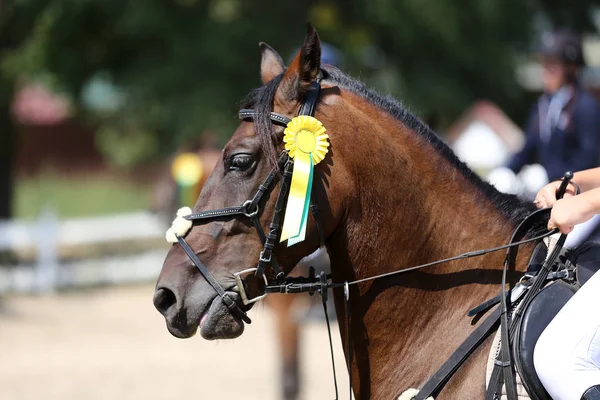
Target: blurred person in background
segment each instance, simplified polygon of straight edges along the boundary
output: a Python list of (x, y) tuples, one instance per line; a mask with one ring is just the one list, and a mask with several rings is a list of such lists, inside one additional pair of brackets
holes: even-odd
[[(567, 31), (543, 34), (538, 54), (541, 58), (543, 93), (532, 107), (525, 128), (526, 137), (524, 147), (514, 155), (506, 167), (493, 171), (488, 178), (493, 183), (502, 191), (514, 193), (520, 191), (525, 195), (534, 194), (547, 183), (561, 178), (566, 171), (580, 171), (598, 166), (600, 158), (600, 105), (592, 95), (581, 87), (579, 81), (581, 68), (585, 65), (581, 39), (577, 34)], [(581, 225), (569, 237), (568, 247), (573, 247), (589, 236), (599, 221), (595, 218), (587, 224)]]
[(543, 36), (539, 52), (542, 63), (542, 81), (544, 92), (533, 106), (525, 129), (526, 141), (522, 150), (514, 155), (507, 168), (518, 174), (524, 166), (537, 162), (544, 168), (548, 181), (560, 179), (567, 170), (579, 171), (597, 166), (600, 156), (600, 106), (591, 94), (581, 88), (579, 81), (580, 70), (585, 65), (581, 41), (577, 35), (567, 31), (560, 31), (553, 34), (548, 33)]

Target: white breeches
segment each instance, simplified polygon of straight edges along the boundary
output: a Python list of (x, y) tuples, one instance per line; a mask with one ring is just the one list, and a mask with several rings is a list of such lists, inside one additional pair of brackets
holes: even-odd
[(596, 273), (571, 299), (555, 317), (541, 335), (534, 350), (534, 363), (536, 371), (545, 388), (554, 400), (579, 400), (583, 394), (589, 387), (600, 384), (600, 273)]
[(588, 221), (584, 223), (576, 225), (571, 233), (567, 237), (565, 244), (565, 247), (574, 248), (586, 241), (588, 237), (597, 226), (600, 225), (600, 214), (597, 214)]

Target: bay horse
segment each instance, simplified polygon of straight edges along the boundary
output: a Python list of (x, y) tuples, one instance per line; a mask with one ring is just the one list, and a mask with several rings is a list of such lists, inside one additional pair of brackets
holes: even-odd
[[(243, 120), (225, 147), (220, 160), (203, 189), (193, 213), (239, 205), (251, 198), (277, 163), (277, 155), (283, 150), (283, 128), (270, 122), (270, 111), (291, 118), (296, 116), (314, 81), (319, 83), (321, 88), (314, 115), (326, 127), (330, 142), (329, 152), (321, 163), (314, 167), (313, 198), (320, 210), (319, 221), (331, 261), (332, 281), (338, 283), (366, 278), (470, 251), (507, 243), (516, 225), (536, 207), (513, 196), (498, 192), (460, 161), (441, 139), (394, 98), (379, 95), (334, 67), (320, 64), (320, 39), (310, 24), (303, 45), (287, 68), (278, 54), (266, 44), (260, 44), (262, 56), (260, 71), (263, 85), (249, 95), (246, 106), (253, 109), (255, 120)], [(492, 253), (478, 258), (441, 264), (434, 267), (350, 286), (349, 299), (351, 306), (347, 323), (343, 289), (333, 290), (340, 331), (357, 399), (392, 399), (411, 388), (419, 388), (477, 326), (477, 321), (466, 318), (467, 311), (499, 293), (504, 254)], [(179, 244), (175, 244), (168, 253), (157, 282), (154, 304), (164, 316), (168, 330), (176, 337), (187, 338), (199, 331), (205, 339), (232, 339), (242, 334), (245, 326), (241, 316), (252, 306), (242, 304), (235, 282), (235, 273), (255, 266), (264, 247), (251, 221), (241, 218), (212, 220), (193, 225), (184, 240), (235, 303), (228, 309)], [(439, 394), (438, 399), (471, 399), (485, 397), (485, 363), (490, 346), (489, 338), (465, 363)], [(273, 251), (286, 273), (302, 258), (319, 247), (318, 223), (309, 215), (306, 239), (290, 247), (278, 242)], [(257, 216), (263, 227), (274, 217), (278, 183), (273, 192), (266, 193)], [(533, 245), (523, 247), (511, 277), (513, 281), (522, 273), (533, 250)], [(274, 271), (267, 269), (268, 279), (273, 279)], [(347, 349), (347, 332), (352, 346)], [(241, 360), (246, 367), (253, 360)]]

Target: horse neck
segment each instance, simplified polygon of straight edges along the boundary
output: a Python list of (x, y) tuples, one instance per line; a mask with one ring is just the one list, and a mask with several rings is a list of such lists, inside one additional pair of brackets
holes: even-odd
[[(420, 134), (412, 131), (398, 120), (368, 103), (348, 109), (352, 126), (342, 127), (331, 134), (346, 132), (355, 136), (342, 142), (352, 144), (335, 147), (337, 157), (356, 160), (347, 167), (355, 172), (353, 194), (348, 202), (343, 228), (328, 243), (334, 280), (338, 282), (364, 278), (429, 262), (472, 250), (496, 246), (507, 242), (514, 226), (481, 189)], [(353, 373), (360, 398), (388, 398), (411, 386), (419, 385), (439, 367), (472, 329), (465, 315), (468, 310), (498, 293), (504, 254), (496, 253), (477, 258), (449, 263), (355, 286), (350, 294), (354, 364)], [(346, 338), (345, 308), (341, 291), (335, 294), (342, 339)], [(530, 252), (522, 250), (518, 269), (524, 269), (523, 255)], [(349, 153), (362, 154), (362, 160)], [(384, 391), (376, 396), (373, 390)]]

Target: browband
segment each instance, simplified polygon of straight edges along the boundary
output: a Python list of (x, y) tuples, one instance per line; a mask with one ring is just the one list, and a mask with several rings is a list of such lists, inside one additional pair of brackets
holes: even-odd
[[(306, 115), (313, 116), (314, 114), (320, 92), (320, 84), (313, 81), (305, 95), (305, 97), (299, 112), (299, 115)], [(291, 121), (291, 119), (283, 115), (273, 112), (269, 112), (269, 118), (274, 123), (286, 127)], [(260, 114), (256, 110), (250, 109), (241, 109), (237, 117), (242, 120), (254, 120)]]
[[(278, 113), (270, 112), (269, 117), (273, 123), (286, 127), (291, 120), (291, 119)], [(241, 109), (238, 115), (239, 119), (244, 120), (248, 119), (253, 120), (260, 114), (256, 110), (250, 109)]]

